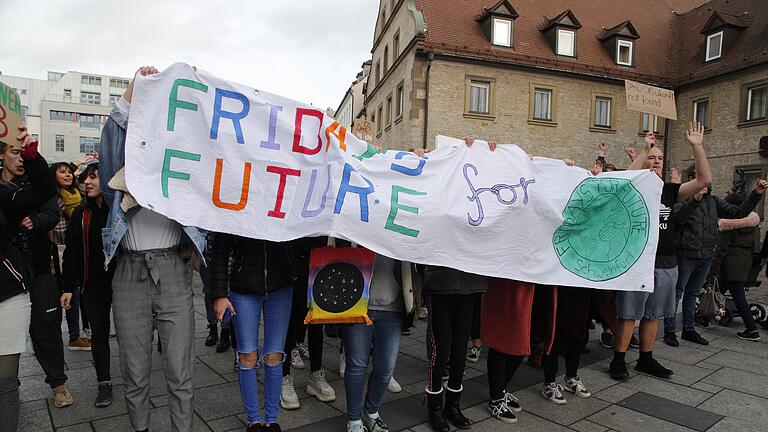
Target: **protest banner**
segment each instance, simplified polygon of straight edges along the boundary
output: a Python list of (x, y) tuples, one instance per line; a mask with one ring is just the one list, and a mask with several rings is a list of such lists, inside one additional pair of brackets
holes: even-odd
[(10, 145), (18, 145), (22, 144), (15, 138), (19, 133), (19, 127), (22, 126), (21, 115), (21, 104), (20, 97), (14, 89), (1, 82), (0, 83), (0, 142)]
[(363, 119), (355, 119), (353, 123), (353, 134), (358, 138), (364, 141), (369, 141), (373, 139), (374, 124), (370, 121)]
[(643, 84), (625, 79), (625, 88), (627, 104), (627, 108), (631, 110), (652, 114), (661, 117), (673, 120), (677, 120), (674, 91)]
[(493, 153), (481, 142), (467, 148), (461, 140), (438, 136), (439, 149), (421, 157), (400, 150), (381, 153), (314, 107), (220, 78), (178, 62), (159, 74), (136, 79), (126, 142), (126, 179), (129, 190), (140, 204), (186, 225), (253, 238), (282, 241), (308, 236), (327, 235), (348, 239), (379, 254), (406, 261), (454, 268), (473, 273), (538, 283), (617, 290), (652, 291), (662, 181), (650, 171), (612, 172), (593, 177), (583, 168), (566, 166), (561, 160), (529, 157), (516, 145), (502, 145)]

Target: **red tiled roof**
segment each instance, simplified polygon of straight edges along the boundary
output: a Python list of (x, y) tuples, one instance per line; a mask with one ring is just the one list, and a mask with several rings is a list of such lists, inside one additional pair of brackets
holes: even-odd
[[(509, 0), (519, 16), (514, 23), (514, 48), (494, 47), (484, 34), (476, 18), (483, 13), (483, 9), (493, 6), (498, 0), (463, 0), (458, 8), (456, 0), (416, 0), (417, 9), (424, 14), (427, 30), (423, 48), (439, 54), (526, 65), (594, 75), (633, 79), (663, 85), (673, 85), (679, 82), (717, 74), (728, 69), (768, 60), (768, 8), (765, 0), (714, 0), (681, 15), (679, 11), (701, 4), (703, 0), (637, 0), (631, 1), (599, 0)], [(740, 16), (746, 10), (750, 10), (751, 24), (718, 64), (703, 66), (703, 47), (706, 38), (699, 33), (715, 9), (729, 15)], [(569, 8), (583, 27), (576, 31), (576, 59), (557, 57), (541, 30), (553, 19)], [(618, 67), (599, 38), (605, 35), (606, 31), (628, 20), (631, 21), (640, 37), (635, 42), (635, 68)]]

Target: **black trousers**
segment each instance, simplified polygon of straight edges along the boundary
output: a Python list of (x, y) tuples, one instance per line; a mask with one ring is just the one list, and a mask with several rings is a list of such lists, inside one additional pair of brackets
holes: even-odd
[(35, 355), (46, 375), (45, 382), (53, 388), (66, 383), (67, 377), (64, 371), (65, 367), (61, 327), (62, 319), (62, 311), (60, 305), (60, 299), (61, 293), (55, 275), (51, 274), (35, 275), (34, 285), (30, 291), (31, 309), (30, 334)]
[(471, 337), (474, 341), (480, 339), (481, 331), (481, 317), (482, 299), (482, 295), (477, 295), (475, 299), (471, 331)]
[(308, 311), (307, 304), (307, 288), (306, 283), (302, 284), (298, 283), (294, 287), (294, 293), (290, 319), (284, 349), (286, 357), (283, 363), (283, 376), (290, 375), (290, 354), (292, 349), (296, 347), (297, 343), (303, 342), (307, 333), (307, 346), (310, 357), (310, 368), (312, 372), (320, 370), (322, 366), (323, 342), (323, 324), (307, 325), (303, 323)]
[(488, 353), (487, 362), (487, 373), (491, 400), (499, 400), (503, 398), (504, 394), (516, 371), (524, 359), (524, 356), (508, 355), (490, 348)]
[(559, 344), (556, 344), (551, 353), (542, 357), (542, 367), (544, 372), (546, 384), (554, 382), (557, 375), (559, 364), (559, 355), (565, 356), (566, 372), (566, 377), (572, 378), (578, 376), (579, 365), (583, 347), (583, 342), (574, 338), (574, 339), (563, 341)]
[(447, 385), (454, 390), (460, 389), (462, 385), (467, 352), (467, 344), (471, 331), (475, 300), (480, 294), (463, 295), (453, 294), (446, 295), (432, 294), (428, 296), (428, 304), (432, 347), (428, 365), (428, 383), (430, 392), (439, 392), (442, 384), (442, 373), (447, 360), (449, 359), (450, 373)]
[(110, 347), (109, 343), (110, 321), (110, 315), (112, 300), (112, 294), (111, 283), (104, 281), (94, 281), (93, 283), (89, 283), (81, 295), (81, 301), (89, 317), (92, 335), (91, 341), (92, 343), (92, 358), (95, 366), (98, 382), (111, 381), (110, 366)]

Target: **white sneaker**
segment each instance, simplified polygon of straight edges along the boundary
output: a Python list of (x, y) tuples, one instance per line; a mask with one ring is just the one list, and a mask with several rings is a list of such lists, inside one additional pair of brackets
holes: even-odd
[(467, 361), (468, 361), (472, 363), (477, 363), (480, 359), (481, 352), (481, 348), (479, 347), (472, 346), (469, 350), (467, 354)]
[(347, 423), (347, 432), (367, 432), (367, 431), (362, 422), (363, 421), (351, 422), (351, 421)]
[(555, 404), (560, 405), (564, 404), (567, 402), (562, 392), (563, 388), (562, 386), (553, 382), (554, 383), (547, 383), (543, 384), (543, 387), (541, 392), (544, 397), (551, 402)]
[(573, 378), (566, 378), (564, 388), (568, 391), (577, 395), (582, 398), (587, 398), (591, 396), (591, 393), (587, 389), (579, 377)]
[(287, 410), (292, 410), (300, 408), (300, 404), (299, 399), (294, 387), (293, 382), (293, 377), (290, 375), (283, 377), (281, 393), (281, 398), (280, 403), (282, 407)]
[(290, 361), (291, 363), (291, 367), (298, 369), (304, 369), (305, 365), (300, 353), (297, 349), (293, 349), (291, 352), (291, 357)]
[(310, 374), (307, 385), (307, 393), (314, 396), (319, 400), (323, 402), (331, 402), (336, 400), (335, 390), (329, 385), (325, 379), (324, 370), (318, 370)]
[(341, 377), (344, 378), (346, 365), (345, 358), (345, 354), (342, 349), (340, 353), (339, 368), (339, 372)]
[(395, 380), (394, 376), (392, 376), (388, 384), (387, 389), (389, 392), (394, 393), (398, 393), (402, 391), (402, 388), (399, 383)]
[(310, 355), (308, 350), (306, 346), (302, 344), (298, 344), (296, 348), (300, 354), (303, 359), (310, 359)]
[(428, 316), (428, 309), (425, 307), (421, 307), (419, 315), (419, 319), (422, 320), (426, 319)]

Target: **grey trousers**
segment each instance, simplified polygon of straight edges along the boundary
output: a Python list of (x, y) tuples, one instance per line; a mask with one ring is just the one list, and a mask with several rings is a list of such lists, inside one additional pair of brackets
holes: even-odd
[(149, 394), (154, 331), (156, 327), (163, 348), (162, 355), (165, 372), (172, 432), (187, 432), (192, 430), (193, 408), (192, 353), (195, 326), (191, 282), (191, 270), (175, 251), (146, 251), (146, 252), (126, 254), (119, 257), (112, 285), (113, 291), (113, 311), (120, 352), (120, 362), (124, 384), (125, 399), (131, 428), (138, 431), (149, 427)]

